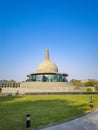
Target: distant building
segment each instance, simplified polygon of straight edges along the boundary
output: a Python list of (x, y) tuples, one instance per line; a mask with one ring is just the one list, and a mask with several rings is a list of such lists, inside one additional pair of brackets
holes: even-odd
[(20, 87), (20, 82), (17, 82), (13, 80), (8, 80), (10, 81), (4, 80), (0, 80), (0, 88), (12, 87), (13, 88)]

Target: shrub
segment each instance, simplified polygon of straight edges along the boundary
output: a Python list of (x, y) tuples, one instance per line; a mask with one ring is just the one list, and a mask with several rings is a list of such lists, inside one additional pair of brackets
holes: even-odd
[(93, 92), (92, 88), (87, 88), (87, 92)]

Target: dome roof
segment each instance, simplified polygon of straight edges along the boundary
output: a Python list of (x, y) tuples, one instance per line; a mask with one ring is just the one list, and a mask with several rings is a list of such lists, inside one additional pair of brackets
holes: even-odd
[(46, 51), (46, 57), (44, 61), (40, 64), (39, 65), (37, 69), (37, 73), (57, 73), (58, 72), (58, 68), (55, 63), (52, 62), (49, 58), (49, 52), (47, 48)]

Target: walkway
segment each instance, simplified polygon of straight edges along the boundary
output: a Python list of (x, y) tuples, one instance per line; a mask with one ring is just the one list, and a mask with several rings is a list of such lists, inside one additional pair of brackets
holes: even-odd
[(47, 128), (39, 129), (40, 130), (98, 130), (98, 108), (97, 110), (91, 113), (79, 118), (77, 118), (73, 120), (60, 124), (59, 124), (55, 126), (51, 126)]

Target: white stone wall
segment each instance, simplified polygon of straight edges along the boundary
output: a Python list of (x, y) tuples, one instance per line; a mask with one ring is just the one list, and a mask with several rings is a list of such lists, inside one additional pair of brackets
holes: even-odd
[(67, 82), (22, 82), (20, 85), (20, 87), (48, 87), (46, 88), (51, 87), (57, 86), (62, 87), (60, 86), (64, 87), (71, 86), (71, 84)]
[(7, 94), (11, 93), (16, 94), (16, 93), (19, 89), (18, 88), (6, 87), (7, 88), (2, 88), (2, 93), (6, 93)]
[[(16, 94), (17, 90), (20, 94), (31, 93), (43, 93), (47, 92), (45, 93), (52, 92), (86, 92), (87, 90), (87, 88), (85, 87), (81, 87), (77, 89), (75, 88), (78, 88), (74, 86), (67, 82), (23, 82), (19, 85), (21, 86), (17, 88), (6, 87), (8, 88), (2, 88), (2, 93), (11, 93)], [(93, 90), (94, 91), (95, 91), (93, 87), (92, 86)]]
[(71, 88), (71, 84), (66, 82), (24, 82), (20, 84), (20, 87), (25, 89), (23, 90), (26, 92), (35, 92), (33, 93), (38, 92), (68, 92), (68, 91), (72, 92), (74, 88), (73, 85)]

